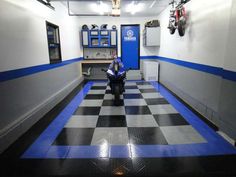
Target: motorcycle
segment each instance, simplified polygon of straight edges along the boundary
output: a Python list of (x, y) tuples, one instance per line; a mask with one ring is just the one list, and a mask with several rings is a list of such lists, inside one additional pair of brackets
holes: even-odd
[(168, 4), (171, 5), (172, 5), (172, 9), (170, 11), (169, 23), (168, 27), (170, 32), (170, 34), (174, 34), (176, 29), (178, 29), (179, 34), (181, 37), (184, 36), (185, 32), (186, 23), (187, 19), (184, 4), (191, 0), (179, 0), (181, 1), (177, 4), (176, 0), (171, 0), (173, 1)]
[(114, 96), (114, 104), (117, 106), (119, 106), (121, 102), (120, 97), (121, 93), (122, 95), (125, 90), (125, 86), (124, 88), (126, 77), (126, 72), (119, 62), (115, 60), (109, 68), (110, 69), (104, 70), (106, 69), (102, 69), (102, 71), (106, 72), (108, 80), (108, 83), (111, 89), (111, 92)]

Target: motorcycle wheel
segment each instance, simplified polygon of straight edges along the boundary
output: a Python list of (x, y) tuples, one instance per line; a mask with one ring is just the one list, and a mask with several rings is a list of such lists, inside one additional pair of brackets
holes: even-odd
[(180, 20), (178, 23), (178, 30), (179, 34), (181, 37), (184, 36), (185, 32), (185, 26), (184, 22)]
[(172, 36), (175, 32), (176, 28), (170, 23), (168, 29), (169, 27), (169, 31)]
[(115, 105), (118, 106), (120, 102), (120, 90), (119, 85), (115, 85), (114, 88), (114, 93), (115, 101)]

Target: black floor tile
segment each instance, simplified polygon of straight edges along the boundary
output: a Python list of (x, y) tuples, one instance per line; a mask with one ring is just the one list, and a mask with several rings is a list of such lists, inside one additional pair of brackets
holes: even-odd
[(118, 159), (110, 159), (110, 162), (108, 168), (110, 172), (110, 175), (113, 176), (132, 176), (133, 174), (133, 170), (132, 159), (130, 158), (122, 158)]
[(91, 89), (94, 90), (105, 90), (107, 86), (92, 86)]
[(84, 99), (103, 99), (104, 98), (104, 94), (90, 94), (86, 95)]
[(136, 82), (137, 85), (151, 85), (151, 83), (149, 82)]
[(64, 128), (56, 139), (53, 144), (56, 145), (66, 145), (70, 146), (77, 145), (90, 145), (91, 143), (92, 137), (94, 132), (94, 128)]
[(147, 114), (151, 114), (150, 110), (149, 110), (148, 106), (125, 106), (125, 111), (127, 115), (140, 115)]
[(179, 114), (162, 114), (160, 115), (154, 115), (154, 117), (159, 126), (172, 126), (185, 125), (189, 125), (189, 123)]
[(145, 99), (146, 103), (149, 105), (154, 105), (165, 104), (169, 104), (169, 102), (164, 98), (152, 98), (150, 99)]
[(103, 102), (102, 106), (124, 106), (124, 100), (122, 99), (120, 99), (120, 101), (118, 105), (115, 105), (115, 101), (113, 100), (103, 100)]
[(158, 91), (155, 89), (139, 89), (141, 93), (153, 93), (154, 91), (154, 93)]
[(138, 87), (136, 86), (125, 86), (125, 89), (138, 89)]
[(97, 123), (97, 126), (95, 127), (126, 127), (127, 125), (125, 116), (120, 115), (118, 116), (119, 115), (115, 115), (113, 116), (99, 116)]
[(136, 128), (130, 127), (128, 128), (129, 140), (130, 144), (150, 145), (158, 145), (156, 144), (166, 145), (168, 144), (162, 132), (159, 127), (151, 128), (153, 127), (143, 128)]
[(125, 94), (127, 93), (123, 94), (124, 99), (139, 99), (144, 97), (140, 94)]
[(236, 163), (236, 155), (219, 155), (217, 156), (184, 157), (153, 158), (109, 158), (87, 159), (27, 159), (7, 160), (1, 161), (1, 176), (5, 177), (12, 176), (37, 177), (41, 176), (54, 177), (58, 176), (69, 177), (98, 177), (113, 176), (152, 177), (223, 177), (235, 177), (236, 171), (235, 165)]
[(79, 107), (74, 113), (74, 115), (99, 115), (101, 107)]
[(62, 175), (63, 173), (63, 177), (101, 177), (108, 176), (109, 172), (110, 172), (108, 167), (110, 163), (110, 162), (109, 158), (99, 158), (95, 159), (67, 159), (67, 160), (63, 162), (63, 170)]
[(106, 90), (105, 94), (112, 94), (110, 89), (108, 90)]

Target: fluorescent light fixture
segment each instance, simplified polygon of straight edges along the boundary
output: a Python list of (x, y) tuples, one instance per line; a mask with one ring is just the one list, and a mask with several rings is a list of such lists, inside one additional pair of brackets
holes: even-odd
[(150, 6), (148, 7), (151, 8), (155, 5), (156, 1), (157, 0), (154, 0)]
[(104, 14), (109, 12), (110, 10), (109, 6), (101, 1), (98, 1), (98, 3), (94, 3), (90, 5), (92, 6), (90, 6), (93, 11), (100, 14), (100, 15), (104, 15)]
[(144, 8), (144, 3), (140, 3), (136, 1), (132, 1), (131, 3), (126, 6), (126, 12), (131, 13), (133, 15), (138, 12), (142, 11)]
[(48, 7), (54, 10), (56, 9), (50, 4), (50, 0), (36, 0)]

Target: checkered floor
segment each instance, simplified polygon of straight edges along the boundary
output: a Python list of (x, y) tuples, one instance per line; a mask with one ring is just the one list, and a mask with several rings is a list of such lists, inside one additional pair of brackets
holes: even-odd
[(114, 103), (113, 96), (107, 83), (95, 82), (84, 99), (55, 140), (53, 145), (64, 145), (68, 146), (89, 145), (101, 145), (105, 143), (112, 145), (125, 145), (129, 144), (142, 145), (165, 145), (184, 144), (202, 143), (207, 142), (177, 111), (149, 82), (127, 82), (125, 86), (125, 93), (123, 94), (120, 106), (115, 106)]

